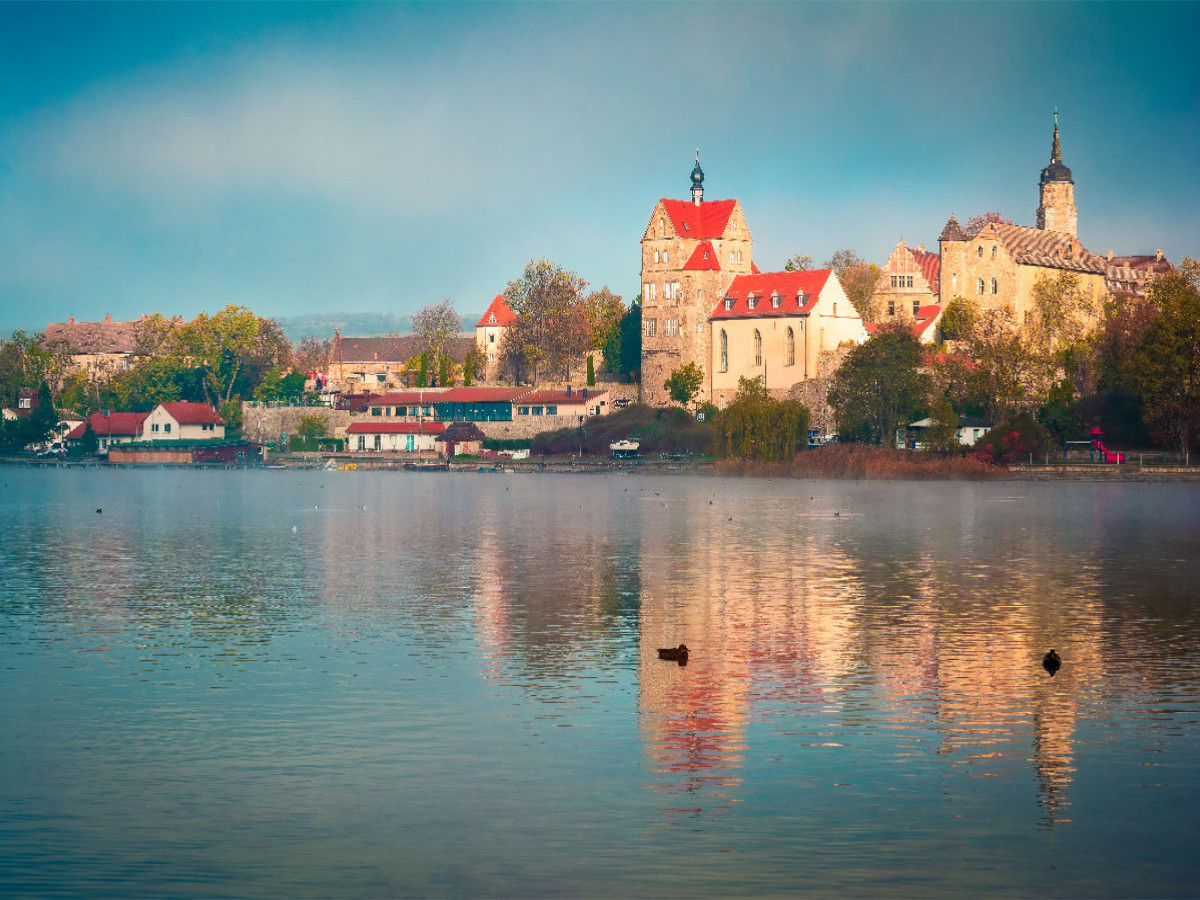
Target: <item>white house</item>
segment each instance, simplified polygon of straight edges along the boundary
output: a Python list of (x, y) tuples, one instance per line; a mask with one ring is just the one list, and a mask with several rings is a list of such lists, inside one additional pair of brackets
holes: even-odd
[(356, 421), (346, 429), (347, 451), (354, 453), (386, 452), (431, 453), (439, 451), (436, 440), (445, 430), (445, 423), (435, 422)]
[(200, 440), (223, 439), (225, 435), (225, 421), (209, 404), (186, 402), (159, 403), (151, 412), (142, 424), (141, 440), (171, 440)]

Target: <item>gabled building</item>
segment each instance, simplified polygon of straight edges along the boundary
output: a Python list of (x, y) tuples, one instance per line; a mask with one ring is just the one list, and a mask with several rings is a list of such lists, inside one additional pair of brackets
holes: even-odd
[(873, 304), (880, 322), (913, 320), (921, 308), (939, 303), (940, 257), (938, 253), (926, 251), (924, 243), (915, 248), (908, 247), (901, 239), (883, 267), (881, 277), (874, 293)]
[(137, 321), (113, 320), (110, 314), (101, 322), (77, 322), (73, 316), (65, 323), (51, 323), (46, 327), (43, 338), (46, 344), (62, 342), (73, 360), (69, 373), (82, 370), (92, 382), (105, 381), (129, 371), (137, 344)]
[(862, 343), (868, 336), (863, 323), (831, 269), (742, 275), (734, 278), (710, 316), (712, 335), (712, 356), (706, 363), (711, 375), (711, 402), (723, 408), (737, 393), (739, 378), (758, 378), (769, 391), (784, 392), (819, 373), (819, 354), (844, 342)]
[(692, 362), (704, 373), (699, 399), (715, 403), (736, 393), (738, 375), (764, 377), (769, 391), (784, 391), (805, 378), (817, 376), (819, 354), (846, 340), (865, 340), (863, 325), (833, 273), (761, 273), (752, 261), (752, 237), (737, 199), (705, 201), (699, 152), (691, 176), (691, 201), (659, 199), (641, 239), (642, 320), (642, 371), (640, 395), (644, 403), (663, 404), (669, 401), (665, 383), (673, 371)]
[(149, 413), (137, 413), (115, 412), (110, 410), (91, 414), (87, 420), (68, 433), (65, 439), (68, 443), (77, 444), (82, 441), (89, 423), (98, 440), (98, 449), (101, 454), (107, 453), (108, 449), (115, 445), (133, 442), (142, 438), (142, 426)]
[(476, 343), (480, 351), (485, 354), (486, 364), (485, 379), (494, 381), (499, 370), (503, 336), (506, 330), (516, 322), (516, 315), (506, 301), (502, 294), (497, 294), (476, 325)]
[(183, 402), (159, 403), (147, 416), (142, 425), (142, 439), (157, 441), (195, 441), (224, 439), (226, 423), (213, 407), (205, 403)]
[(1174, 266), (1164, 257), (1161, 249), (1152, 255), (1115, 256), (1109, 249), (1106, 259), (1106, 286), (1109, 294), (1115, 297), (1129, 297), (1144, 299), (1149, 286), (1155, 278), (1175, 271)]

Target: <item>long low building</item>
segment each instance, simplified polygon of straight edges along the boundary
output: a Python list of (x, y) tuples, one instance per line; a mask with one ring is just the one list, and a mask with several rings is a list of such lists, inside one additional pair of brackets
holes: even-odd
[(611, 410), (609, 394), (606, 389), (586, 388), (545, 389), (492, 387), (464, 387), (441, 390), (419, 390), (387, 393), (372, 397), (363, 406), (368, 416), (412, 420), (431, 420), (439, 422), (505, 422), (540, 416), (592, 416), (608, 414)]

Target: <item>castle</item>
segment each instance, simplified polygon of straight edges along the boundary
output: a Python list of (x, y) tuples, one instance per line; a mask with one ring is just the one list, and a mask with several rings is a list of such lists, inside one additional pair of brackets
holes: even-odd
[(752, 261), (752, 238), (738, 199), (705, 201), (699, 150), (691, 176), (691, 200), (659, 199), (641, 239), (642, 356), (640, 397), (644, 403), (665, 404), (669, 398), (664, 384), (673, 371), (694, 362), (704, 374), (699, 400), (723, 406), (736, 394), (739, 378), (759, 378), (771, 393), (784, 394), (800, 383), (820, 374), (820, 354), (843, 343), (866, 341), (867, 332), (832, 270), (761, 273)]

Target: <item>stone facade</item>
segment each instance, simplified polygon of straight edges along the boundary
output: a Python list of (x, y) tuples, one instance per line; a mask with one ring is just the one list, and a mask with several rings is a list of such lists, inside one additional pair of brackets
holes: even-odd
[(874, 306), (881, 322), (912, 322), (922, 307), (939, 304), (940, 255), (936, 253), (926, 251), (924, 243), (915, 249), (909, 247), (901, 239), (883, 267), (881, 277), (874, 294)]
[(326, 421), (327, 435), (331, 437), (343, 434), (351, 422), (351, 414), (344, 410), (335, 410), (327, 407), (279, 406), (264, 405), (257, 402), (244, 402), (242, 408), (243, 437), (257, 443), (279, 442), (283, 434), (291, 435), (296, 434), (302, 416), (319, 415)]

